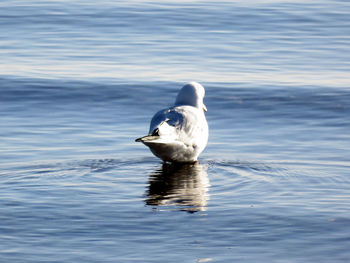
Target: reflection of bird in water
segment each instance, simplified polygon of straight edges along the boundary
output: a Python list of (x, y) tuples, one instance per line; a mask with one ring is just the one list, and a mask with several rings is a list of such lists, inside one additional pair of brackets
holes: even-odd
[(161, 168), (150, 175), (149, 182), (149, 187), (147, 193), (147, 197), (146, 204), (154, 206), (179, 206), (178, 210), (182, 210), (190, 212), (206, 211), (207, 202), (209, 198), (208, 194), (209, 184), (209, 179), (204, 166), (197, 163), (193, 164), (186, 164), (178, 165), (164, 163)]

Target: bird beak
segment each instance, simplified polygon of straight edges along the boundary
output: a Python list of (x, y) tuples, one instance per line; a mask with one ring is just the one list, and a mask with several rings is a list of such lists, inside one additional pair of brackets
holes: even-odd
[(205, 104), (203, 104), (203, 109), (206, 113), (207, 112), (207, 108)]

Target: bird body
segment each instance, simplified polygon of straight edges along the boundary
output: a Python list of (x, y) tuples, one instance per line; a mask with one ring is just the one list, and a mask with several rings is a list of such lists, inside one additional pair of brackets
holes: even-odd
[(174, 106), (157, 112), (152, 119), (150, 125), (149, 134), (135, 140), (141, 142), (148, 146), (154, 155), (166, 162), (196, 162), (199, 155), (204, 149), (208, 140), (208, 126), (204, 112), (206, 108), (203, 102), (205, 92), (203, 87), (198, 83), (194, 82), (190, 82), (181, 89), (176, 99)]

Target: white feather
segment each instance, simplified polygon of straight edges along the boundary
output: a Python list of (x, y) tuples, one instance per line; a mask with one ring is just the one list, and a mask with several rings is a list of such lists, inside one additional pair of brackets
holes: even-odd
[(142, 142), (149, 147), (153, 154), (165, 161), (176, 162), (195, 162), (200, 154), (204, 149), (207, 143), (208, 137), (208, 126), (203, 109), (206, 109), (203, 100), (205, 92), (203, 87), (199, 83), (191, 82), (182, 88), (177, 96), (174, 106), (160, 111), (155, 114), (151, 121), (150, 127), (148, 135), (136, 140)]

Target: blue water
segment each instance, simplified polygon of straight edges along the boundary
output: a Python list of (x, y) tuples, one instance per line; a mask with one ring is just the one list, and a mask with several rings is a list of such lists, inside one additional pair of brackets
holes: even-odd
[[(0, 262), (348, 262), (350, 241), (350, 4), (346, 1), (250, 1), (246, 2), (136, 1), (1, 1), (0, 29)], [(200, 157), (200, 164), (177, 167), (162, 164), (148, 149), (133, 141), (147, 132), (150, 119), (156, 111), (172, 104), (178, 91), (186, 81), (199, 81), (206, 89), (207, 118), (210, 130), (209, 144)]]

